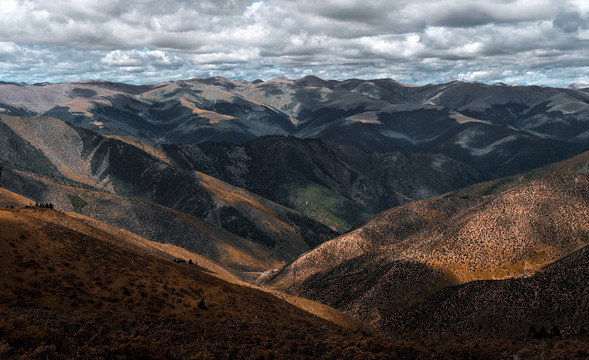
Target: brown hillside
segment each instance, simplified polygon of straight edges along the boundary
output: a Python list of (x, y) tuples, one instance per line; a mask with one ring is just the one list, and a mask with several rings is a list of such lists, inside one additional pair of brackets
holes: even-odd
[[(22, 210), (0, 210), (0, 250), (4, 255), (0, 267), (3, 276), (0, 291), (0, 352), (3, 358), (72, 358), (91, 354), (96, 358), (135, 358), (198, 359), (228, 357), (233, 358), (351, 358), (420, 357), (419, 351), (397, 346), (368, 333), (344, 328), (316, 317), (262, 291), (229, 283), (207, 274), (199, 266), (172, 262), (160, 253), (121, 241), (98, 229), (93, 229), (84, 223), (50, 209), (26, 209)], [(71, 227), (62, 226), (60, 222), (70, 223)], [(73, 229), (78, 227), (88, 234)]]
[(545, 177), (495, 195), (462, 198), (447, 196), (421, 201), (395, 208), (373, 218), (359, 229), (324, 244), (300, 257), (277, 273), (268, 277), (266, 282), (271, 286), (285, 288), (290, 292), (314, 299), (381, 326), (382, 321), (398, 311), (451, 284), (460, 284), (474, 280), (501, 279), (528, 275), (589, 243), (589, 175), (583, 174)]
[(114, 227), (124, 229), (150, 240), (161, 243), (176, 245), (216, 261), (239, 271), (264, 271), (280, 265), (279, 261), (266, 249), (261, 246), (204, 222), (194, 217), (155, 203), (100, 192), (65, 186), (25, 172), (5, 169), (0, 176), (0, 184), (10, 186), (10, 190), (36, 198), (40, 201), (53, 203), (58, 210), (69, 212), (78, 212)]
[(19, 195), (7, 190), (0, 187), (0, 209), (5, 208), (14, 207), (19, 208), (27, 206), (31, 206), (35, 204), (33, 201), (23, 196)]
[[(210, 274), (223, 280), (233, 283), (262, 290), (281, 298), (298, 307), (329, 321), (348, 327), (353, 326), (359, 326), (359, 322), (340, 312), (324, 305), (305, 299), (255, 286), (243, 281), (244, 273), (237, 272), (221, 264), (206, 257), (177, 246), (150, 241), (126, 230), (113, 227), (86, 216), (75, 213), (67, 213), (65, 217), (61, 212), (33, 211), (26, 214), (33, 219), (49, 222), (58, 226), (63, 226), (89, 236), (94, 236), (102, 238), (108, 238), (117, 243), (128, 244), (138, 247), (143, 250), (169, 260), (193, 260)], [(0, 188), (0, 201), (7, 201), (7, 203), (14, 204), (11, 200), (18, 199), (28, 205), (34, 205), (32, 201), (4, 189)]]

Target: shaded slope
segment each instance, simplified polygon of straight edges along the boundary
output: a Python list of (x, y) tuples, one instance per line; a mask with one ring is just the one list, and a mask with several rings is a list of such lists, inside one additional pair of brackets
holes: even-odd
[(156, 242), (176, 245), (207, 257), (239, 271), (263, 271), (279, 264), (278, 260), (269, 249), (206, 223), (194, 217), (154, 203), (98, 192), (64, 186), (26, 173), (9, 170), (5, 170), (0, 178), (0, 186), (34, 199), (38, 202), (55, 204), (56, 208), (65, 211), (74, 211), (94, 218), (115, 227), (124, 229)]
[(490, 281), (477, 281), (454, 287), (448, 287), (398, 315), (386, 320), (383, 327), (400, 332), (416, 331), (420, 333), (466, 335), (482, 334), (507, 337), (568, 337), (582, 334), (589, 326), (589, 247), (585, 247), (547, 266), (528, 278), (524, 278)]
[(523, 184), (528, 181), (541, 178), (546, 176), (562, 174), (589, 173), (589, 152), (585, 152), (569, 159), (547, 165), (529, 172), (480, 183), (454, 191), (452, 195), (461, 196), (488, 195), (493, 193), (497, 193), (508, 190), (516, 186)]
[(4, 122), (0, 121), (0, 166), (7, 166), (27, 171), (34, 171), (38, 174), (53, 177), (62, 177), (59, 171), (43, 153), (31, 145), (30, 143), (23, 139), (8, 126)]
[[(300, 257), (268, 279), (268, 283), (331, 305), (339, 304), (338, 308), (379, 325), (393, 313), (448, 285), (484, 279), (496, 279), (527, 275), (589, 243), (589, 177), (585, 173), (546, 177), (525, 183), (508, 191), (484, 197), (459, 198), (449, 195), (404, 205), (375, 216), (360, 228), (324, 244)], [(405, 294), (417, 294), (408, 300)]]
[(491, 176), (441, 155), (400, 153), (380, 154), (370, 154), (353, 147), (327, 143), (314, 139), (303, 140), (292, 137), (273, 136), (259, 138), (241, 145), (225, 143), (206, 143), (198, 145), (163, 145), (167, 158), (183, 169), (201, 171), (287, 206), (338, 230), (344, 230), (373, 214), (414, 199), (421, 199), (441, 194), (486, 179)]
[(0, 211), (0, 247), (4, 255), (0, 269), (4, 275), (0, 292), (0, 346), (4, 357), (17, 358), (26, 355), (34, 357), (74, 357), (90, 354), (106, 358), (123, 357), (180, 359), (189, 355), (198, 358), (229, 356), (240, 358), (255, 355), (267, 357), (339, 358), (361, 353), (364, 358), (372, 358), (379, 353), (406, 356), (420, 356), (418, 351), (395, 346), (381, 338), (355, 330), (348, 330), (318, 318), (262, 291), (231, 284), (206, 274), (197, 266), (176, 264), (165, 258), (91, 228), (89, 235), (72, 229), (83, 225), (51, 210), (30, 209), (14, 211)]

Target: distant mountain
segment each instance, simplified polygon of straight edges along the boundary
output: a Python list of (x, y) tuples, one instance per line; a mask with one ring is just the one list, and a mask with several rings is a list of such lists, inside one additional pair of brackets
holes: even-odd
[(370, 152), (404, 151), (442, 154), (481, 170), (500, 176), (510, 175), (561, 160), (589, 149), (589, 94), (582, 89), (527, 86), (490, 85), (458, 82), (418, 87), (405, 85), (389, 79), (332, 81), (309, 76), (295, 81), (283, 77), (263, 82), (233, 81), (221, 78), (197, 79), (138, 86), (100, 81), (31, 85), (0, 83), (0, 107), (4, 113), (15, 115), (45, 115), (59, 118), (106, 135), (131, 136), (155, 143), (177, 144), (227, 141), (239, 144), (264, 135), (291, 135), (301, 138), (317, 138), (340, 144), (351, 145)]
[(376, 213), (407, 202), (434, 196), (491, 178), (490, 174), (483, 173), (440, 154), (388, 153), (382, 154), (368, 153), (353, 147), (328, 143), (315, 139), (302, 140), (292, 137), (273, 136), (257, 138), (242, 145), (226, 143), (205, 143), (198, 145), (162, 145), (162, 152), (173, 163), (182, 169), (200, 171), (289, 207), (337, 230), (343, 231)]
[(477, 280), (509, 278), (528, 275), (584, 246), (589, 245), (589, 175), (581, 173), (542, 177), (486, 196), (456, 196), (452, 194), (416, 202), (397, 207), (371, 218), (360, 228), (321, 245), (266, 278), (268, 284), (333, 306), (382, 328), (393, 315), (448, 286)]

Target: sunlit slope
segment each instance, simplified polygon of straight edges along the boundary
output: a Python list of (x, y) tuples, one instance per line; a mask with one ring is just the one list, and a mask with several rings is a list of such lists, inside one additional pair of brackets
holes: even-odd
[(589, 243), (589, 176), (585, 174), (572, 174), (546, 177), (531, 181), (503, 192), (486, 196), (457, 197), (449, 195), (404, 205), (375, 216), (360, 228), (324, 244), (300, 257), (273, 276), (269, 276), (268, 283), (331, 305), (379, 325), (391, 314), (449, 285), (484, 279), (502, 279), (528, 275)]

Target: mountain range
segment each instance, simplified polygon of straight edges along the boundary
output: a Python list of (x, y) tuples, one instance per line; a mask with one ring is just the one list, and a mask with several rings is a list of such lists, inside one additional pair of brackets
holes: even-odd
[(253, 82), (215, 78), (138, 85), (93, 81), (53, 84), (0, 83), (0, 209), (0, 237), (6, 276), (0, 298), (0, 354), (10, 357), (79, 356), (85, 347), (106, 358), (134, 354), (150, 358), (229, 357), (378, 358), (529, 358), (539, 351), (545, 359), (589, 355), (587, 256), (589, 227), (589, 93), (582, 87), (559, 88), (454, 82), (416, 87), (387, 79), (334, 81), (308, 76), (294, 81), (283, 77)]
[(227, 141), (241, 143), (265, 135), (291, 135), (301, 138), (317, 138), (331, 142), (355, 146), (369, 152), (408, 151), (426, 153), (440, 153), (493, 174), (503, 176), (528, 170), (587, 150), (589, 139), (589, 94), (581, 89), (526, 86), (489, 85), (456, 81), (440, 85), (410, 86), (388, 79), (331, 81), (309, 76), (296, 80), (291, 80), (283, 77), (261, 82), (234, 81), (222, 78), (195, 79), (138, 86), (100, 81), (33, 85), (5, 83), (0, 85), (0, 106), (7, 115), (43, 115), (58, 118), (102, 134), (138, 138), (155, 143), (194, 143)]

